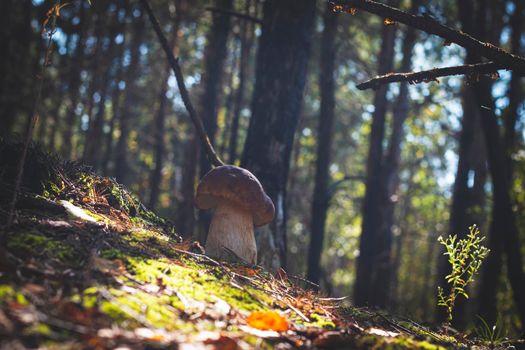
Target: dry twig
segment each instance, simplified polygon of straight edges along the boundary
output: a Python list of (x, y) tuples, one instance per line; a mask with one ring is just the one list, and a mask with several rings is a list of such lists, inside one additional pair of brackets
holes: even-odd
[(359, 9), (379, 16), (389, 20), (405, 24), (409, 26), (423, 31), (427, 33), (436, 35), (446, 40), (447, 43), (454, 43), (469, 50), (472, 50), (504, 67), (525, 76), (525, 58), (509, 53), (501, 48), (487, 42), (480, 41), (466, 33), (454, 29), (440, 23), (436, 20), (428, 15), (413, 15), (392, 7), (370, 0), (330, 0), (334, 5), (342, 7), (341, 10)]
[(390, 73), (375, 77), (365, 82), (358, 84), (357, 88), (361, 90), (370, 89), (370, 88), (375, 89), (384, 84), (396, 82), (401, 82), (405, 81), (411, 84), (415, 84), (423, 82), (428, 82), (437, 81), (438, 77), (461, 75), (495, 74), (500, 69), (508, 69), (500, 64), (492, 62), (486, 63), (470, 64), (441, 68), (436, 68), (429, 70), (416, 72), (398, 73)]
[(170, 66), (174, 72), (179, 90), (186, 109), (187, 110), (199, 136), (210, 161), (215, 166), (220, 166), (224, 164), (217, 154), (207, 134), (201, 119), (194, 108), (185, 85), (184, 78), (177, 58), (175, 58), (168, 42), (152, 9), (148, 0), (140, 0), (147, 13), (151, 23), (155, 31), (161, 45), (167, 57)]
[(390, 6), (371, 0), (329, 0), (333, 5), (335, 11), (341, 11), (353, 13), (358, 9), (383, 17), (386, 23), (394, 24), (398, 22), (445, 39), (445, 45), (454, 43), (468, 50), (476, 51), (482, 56), (491, 60), (492, 62), (435, 69), (420, 72), (398, 73), (391, 73), (377, 77), (356, 86), (361, 90), (378, 87), (383, 84), (406, 81), (413, 83), (436, 81), (438, 77), (456, 75), (488, 74), (495, 73), (500, 69), (510, 70), (521, 76), (525, 76), (525, 58), (508, 52), (499, 47), (487, 42), (483, 42), (465, 33), (442, 24), (428, 15), (413, 15)]
[(209, 6), (211, 7), (206, 7), (205, 10), (216, 13), (220, 13), (228, 15), (253, 22), (258, 24), (262, 24), (263, 21), (260, 19), (251, 15), (229, 10), (216, 7), (213, 7)]

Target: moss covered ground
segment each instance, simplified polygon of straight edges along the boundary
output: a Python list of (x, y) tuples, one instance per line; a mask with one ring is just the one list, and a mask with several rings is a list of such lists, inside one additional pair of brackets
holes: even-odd
[[(122, 186), (110, 179), (97, 176), (79, 164), (67, 163), (32, 148), (26, 165), (32, 175), (25, 177), (17, 206), (15, 224), (0, 230), (0, 349), (23, 349), (30, 348), (53, 349), (265, 349), (318, 348), (341, 349), (430, 349), (485, 347), (483, 342), (460, 337), (447, 337), (418, 325), (370, 310), (353, 308), (340, 300), (327, 298), (298, 286), (284, 273), (275, 276), (257, 267), (216, 261), (203, 255), (203, 251), (197, 242), (183, 242), (173, 226), (147, 209)], [(16, 166), (17, 146), (0, 141), (0, 221), (5, 222), (13, 186), (13, 173)], [(250, 323), (256, 314), (260, 323)], [(274, 325), (279, 314), (279, 329)]]

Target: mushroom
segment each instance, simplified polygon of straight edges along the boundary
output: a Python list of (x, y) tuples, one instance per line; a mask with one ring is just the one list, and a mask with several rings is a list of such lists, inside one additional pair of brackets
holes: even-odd
[(254, 226), (261, 226), (273, 221), (275, 210), (272, 200), (267, 196), (257, 178), (250, 172), (240, 167), (229, 165), (223, 165), (215, 168), (208, 172), (201, 180), (197, 188), (195, 204), (199, 209), (214, 209), (214, 212), (205, 246), (206, 254), (218, 258), (229, 258), (232, 252), (236, 257), (254, 265), (257, 261), (257, 251), (254, 233)]

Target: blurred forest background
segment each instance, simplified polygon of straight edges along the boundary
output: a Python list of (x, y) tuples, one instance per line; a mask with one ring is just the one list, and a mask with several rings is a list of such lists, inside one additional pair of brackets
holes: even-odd
[[(450, 234), (467, 235), (469, 225), (476, 224), (486, 237), (491, 253), (470, 291), (472, 297), (458, 306), (453, 324), (461, 329), (476, 322), (478, 314), (491, 325), (498, 321), (511, 334), (521, 330), (525, 320), (525, 284), (522, 255), (525, 251), (525, 176), (523, 80), (505, 70), (498, 75), (441, 78), (439, 83), (386, 85), (376, 90), (359, 90), (355, 85), (382, 72), (419, 70), (482, 61), (480, 55), (400, 24), (384, 23), (382, 18), (363, 12), (338, 14), (323, 0), (150, 0), (180, 63), (193, 101), (220, 156), (229, 163), (245, 166), (259, 178), (278, 209), (275, 222), (257, 233), (262, 265), (275, 269), (283, 265), (291, 275), (305, 276), (333, 296), (349, 295), (355, 304), (377, 306), (415, 319), (431, 322), (443, 316), (436, 312), (436, 288), (448, 271), (437, 236)], [(34, 140), (65, 158), (83, 161), (100, 174), (114, 177), (129, 187), (148, 206), (172, 221), (184, 237), (204, 240), (208, 216), (193, 207), (194, 189), (200, 177), (210, 169), (178, 92), (175, 79), (139, 0), (71, 0), (61, 9), (47, 67)], [(0, 104), (1, 136), (23, 135), (33, 111), (37, 84), (49, 37), (40, 28), (55, 0), (1, 0), (0, 5)], [(382, 2), (413, 13), (429, 15), (446, 24), (518, 54), (524, 54), (524, 0), (450, 0), (422, 1), (388, 0)]]

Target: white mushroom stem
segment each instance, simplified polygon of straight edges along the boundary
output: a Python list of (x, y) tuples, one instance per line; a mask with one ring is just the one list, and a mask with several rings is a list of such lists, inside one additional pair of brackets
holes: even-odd
[(216, 208), (211, 222), (205, 247), (207, 255), (218, 258), (226, 259), (232, 257), (232, 252), (238, 257), (249, 263), (255, 264), (257, 260), (257, 251), (254, 233), (254, 227), (252, 214), (245, 209), (228, 201), (221, 201)]

